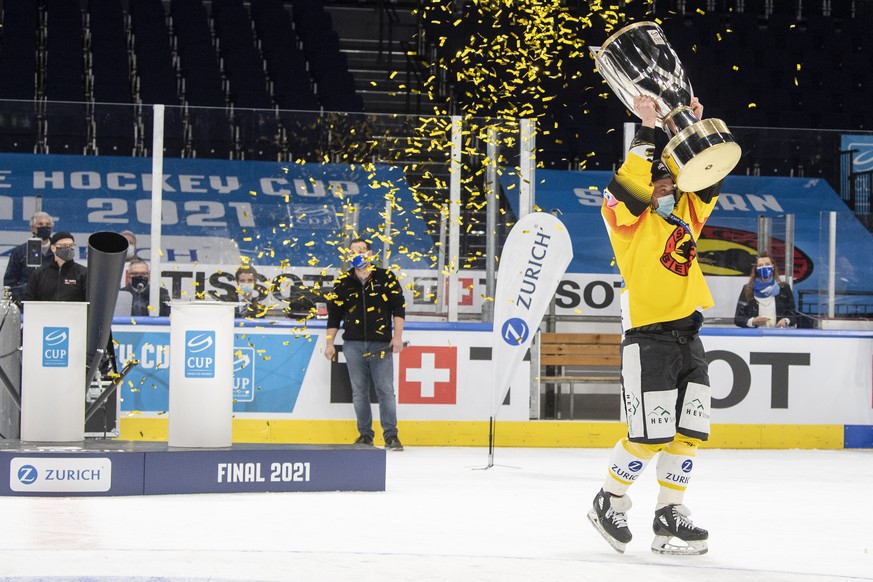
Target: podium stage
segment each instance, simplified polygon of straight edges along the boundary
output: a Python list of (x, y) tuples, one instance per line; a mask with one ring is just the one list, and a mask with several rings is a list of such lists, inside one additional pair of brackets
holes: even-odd
[(164, 442), (95, 440), (67, 443), (45, 443), (9, 440), (0, 442), (0, 496), (95, 496), (312, 491), (384, 491), (386, 480), (386, 452), (380, 448), (351, 445), (296, 445), (234, 444), (230, 447), (211, 449), (170, 447)]

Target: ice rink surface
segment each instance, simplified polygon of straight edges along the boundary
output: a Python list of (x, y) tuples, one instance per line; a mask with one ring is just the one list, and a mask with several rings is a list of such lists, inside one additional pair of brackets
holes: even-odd
[(675, 582), (679, 580), (803, 582), (873, 580), (873, 451), (763, 451), (703, 450), (700, 455), (686, 501), (697, 524), (710, 530), (709, 553), (699, 557), (665, 557), (651, 553), (651, 525), (657, 490), (653, 463), (630, 492), (634, 505), (628, 520), (635, 537), (624, 556), (613, 551), (584, 517), (605, 476), (608, 449), (496, 449), (495, 467), (484, 471), (488, 452), (481, 448), (408, 448), (405, 452), (388, 454), (386, 493), (283, 493), (94, 498), (0, 498), (0, 581), (97, 581), (218, 580), (373, 581), (609, 581)]

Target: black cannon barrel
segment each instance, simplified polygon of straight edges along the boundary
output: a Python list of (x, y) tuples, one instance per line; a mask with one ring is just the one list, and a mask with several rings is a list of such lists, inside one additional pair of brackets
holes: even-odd
[(91, 235), (88, 240), (88, 250), (87, 301), (89, 302), (87, 328), (87, 371), (86, 376), (89, 385), (97, 370), (91, 370), (97, 350), (106, 348), (110, 337), (111, 325), (120, 286), (121, 277), (124, 270), (127, 249), (129, 244), (126, 238), (120, 234), (112, 232), (98, 232)]

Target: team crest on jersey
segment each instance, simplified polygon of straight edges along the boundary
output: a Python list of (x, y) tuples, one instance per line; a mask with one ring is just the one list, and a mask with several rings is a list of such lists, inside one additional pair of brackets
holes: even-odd
[(696, 256), (696, 248), (691, 237), (684, 227), (680, 226), (676, 226), (665, 244), (665, 248), (660, 260), (661, 264), (670, 271), (680, 276), (688, 276), (692, 263)]

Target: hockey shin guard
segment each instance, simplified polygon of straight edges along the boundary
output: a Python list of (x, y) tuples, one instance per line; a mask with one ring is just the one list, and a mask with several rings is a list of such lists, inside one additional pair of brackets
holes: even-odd
[(697, 449), (701, 441), (677, 433), (676, 439), (668, 444), (660, 456), (657, 463), (657, 477), (660, 488), (657, 505), (659, 509), (667, 505), (677, 505), (683, 502), (686, 489), (693, 471)]
[(614, 447), (609, 464), (609, 473), (603, 488), (604, 490), (617, 496), (624, 495), (629, 488), (643, 471), (649, 462), (664, 445), (650, 445), (632, 442), (623, 437)]

